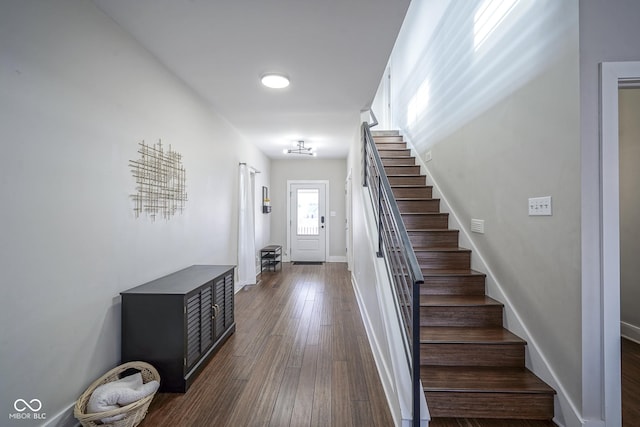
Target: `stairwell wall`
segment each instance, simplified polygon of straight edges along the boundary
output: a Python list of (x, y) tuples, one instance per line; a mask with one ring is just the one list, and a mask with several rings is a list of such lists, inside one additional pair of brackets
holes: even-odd
[[(391, 94), (394, 125), (407, 135), (422, 157), (429, 151), (433, 159), (427, 166), (463, 223), (469, 225), (471, 218), (485, 219), (485, 234), (473, 234), (472, 239), (558, 378), (573, 407), (580, 407), (581, 387), (580, 171), (578, 1), (558, 2), (553, 1), (519, 2), (478, 48), (474, 36), (474, 17), (483, 1), (465, 2), (438, 2), (442, 16), (434, 33), (423, 39), (420, 16), (428, 15), (426, 2), (413, 2), (391, 57)], [(527, 198), (548, 195), (553, 197), (553, 217), (528, 217)], [(496, 293), (489, 283), (488, 294)]]

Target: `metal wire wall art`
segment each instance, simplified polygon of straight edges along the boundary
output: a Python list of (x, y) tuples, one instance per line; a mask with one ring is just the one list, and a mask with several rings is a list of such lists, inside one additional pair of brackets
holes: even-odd
[(136, 180), (136, 193), (131, 195), (134, 202), (134, 211), (136, 218), (143, 213), (155, 220), (158, 215), (168, 219), (176, 213), (184, 210), (187, 199), (186, 186), (186, 173), (181, 161), (182, 155), (172, 150), (171, 146), (165, 151), (160, 140), (154, 146), (148, 145), (143, 141), (139, 143), (138, 151), (139, 159), (129, 161), (133, 176)]

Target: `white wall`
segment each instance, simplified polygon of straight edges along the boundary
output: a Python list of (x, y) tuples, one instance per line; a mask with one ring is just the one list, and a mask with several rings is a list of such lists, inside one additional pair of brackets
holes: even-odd
[[(581, 402), (580, 176), (578, 1), (520, 1), (477, 51), (474, 44), (474, 15), (482, 1), (464, 2), (436, 2), (436, 13), (442, 16), (434, 33), (424, 35), (423, 21), (412, 18), (405, 22), (390, 61), (392, 72), (392, 109), (395, 122), (423, 156), (430, 149), (433, 159), (427, 166), (466, 228), (472, 218), (484, 219), (486, 234), (472, 236), (473, 242), (495, 275), (496, 283), (488, 282), (488, 294), (498, 294), (499, 285), (513, 305), (507, 308), (507, 328), (514, 312), (518, 314), (558, 382), (568, 401), (556, 406), (558, 419), (563, 420)], [(553, 217), (528, 217), (527, 198), (546, 195), (553, 196)], [(408, 14), (427, 15), (428, 2), (412, 2)], [(536, 371), (546, 371), (538, 366), (530, 366)]]
[(353, 284), (369, 339), (382, 383), (385, 390), (392, 415), (398, 426), (401, 418), (401, 411), (399, 399), (400, 390), (395, 390), (395, 382), (399, 378), (394, 378), (393, 363), (390, 347), (393, 337), (387, 336), (384, 320), (384, 309), (381, 305), (379, 297), (384, 293), (376, 273), (376, 256), (370, 242), (377, 242), (377, 235), (373, 236), (369, 234), (364, 203), (371, 203), (368, 191), (362, 186), (361, 141), (358, 134), (351, 146), (347, 161), (348, 167), (352, 174), (351, 184), (352, 204), (352, 222), (351, 226), (352, 240), (352, 267), (351, 271)]
[(640, 180), (640, 118), (640, 89), (621, 89), (619, 93), (620, 177), (620, 253), (621, 317), (623, 333), (635, 340), (640, 340), (640, 265), (637, 258), (640, 253), (640, 195), (638, 191), (638, 184)]
[[(285, 258), (289, 256), (288, 246), (286, 241), (287, 233), (287, 180), (329, 180), (329, 185), (327, 217), (329, 228), (329, 261), (346, 262), (346, 243), (345, 220), (346, 216), (345, 193), (345, 183), (347, 175), (347, 165), (345, 159), (320, 159), (311, 157), (291, 160), (275, 159), (271, 161), (271, 184), (269, 191), (273, 211), (269, 214), (271, 222), (271, 243), (282, 245)], [(330, 211), (336, 212), (336, 217), (329, 216)]]
[[(258, 188), (269, 181), (270, 162), (252, 145), (245, 143), (229, 125), (89, 1), (80, 0), (35, 1), (15, 0), (2, 2), (0, 21), (0, 194), (3, 201), (0, 216), (2, 310), (0, 314), (0, 358), (2, 425), (31, 426), (38, 422), (7, 420), (15, 399), (40, 399), (50, 425), (72, 424), (69, 407), (92, 380), (120, 362), (120, 292), (194, 263), (236, 264), (238, 161), (246, 162), (263, 171), (257, 177)], [(185, 212), (167, 220), (134, 217), (130, 198), (135, 186), (127, 161), (137, 158), (137, 142), (154, 143), (158, 138), (183, 155), (188, 196)], [(269, 240), (269, 223), (259, 222), (259, 243)]]
[[(355, 283), (358, 287), (357, 294), (360, 298), (368, 318), (369, 330), (378, 335), (374, 340), (381, 343), (382, 358), (390, 363), (389, 349), (384, 345), (387, 341), (384, 332), (384, 326), (381, 319), (382, 313), (377, 297), (378, 293), (376, 289), (379, 285), (376, 279), (375, 267), (373, 259), (375, 255), (370, 248), (369, 238), (365, 216), (365, 207), (362, 203), (371, 203), (366, 188), (364, 200), (361, 195), (363, 191), (362, 180), (361, 148), (362, 144), (359, 138), (352, 145), (347, 159), (349, 167), (352, 172), (352, 205), (353, 215), (351, 227), (353, 235), (353, 259), (352, 274)], [(377, 242), (377, 235), (370, 239)]]

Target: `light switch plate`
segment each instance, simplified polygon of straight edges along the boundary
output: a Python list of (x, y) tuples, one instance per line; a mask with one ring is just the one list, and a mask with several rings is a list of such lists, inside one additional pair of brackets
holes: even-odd
[(471, 231), (477, 233), (484, 234), (484, 220), (478, 219), (471, 219)]
[(529, 216), (552, 216), (552, 200), (551, 196), (545, 196), (543, 197), (528, 198), (528, 212)]

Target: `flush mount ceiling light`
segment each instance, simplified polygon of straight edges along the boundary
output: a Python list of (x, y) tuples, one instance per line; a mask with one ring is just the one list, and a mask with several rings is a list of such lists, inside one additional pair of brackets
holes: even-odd
[(290, 82), (288, 77), (282, 74), (272, 73), (268, 73), (261, 76), (261, 83), (265, 86), (271, 88), (277, 89), (281, 89), (289, 86)]
[(297, 144), (297, 148), (289, 149), (284, 149), (283, 152), (285, 154), (299, 154), (306, 155), (317, 156), (317, 152), (313, 152), (313, 148), (311, 147), (305, 147), (305, 143), (303, 140), (299, 140), (296, 144)]

